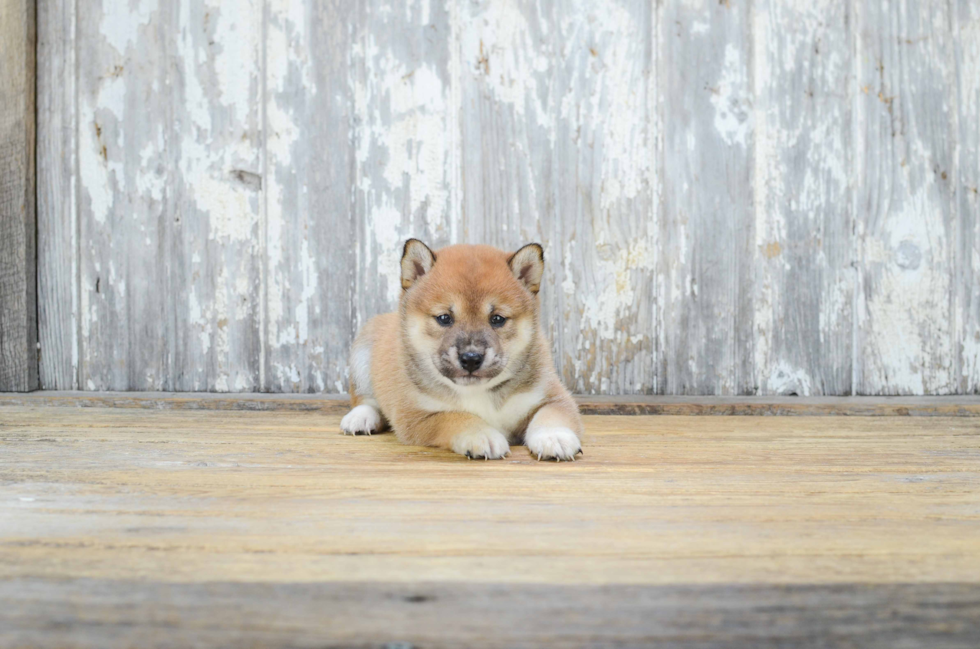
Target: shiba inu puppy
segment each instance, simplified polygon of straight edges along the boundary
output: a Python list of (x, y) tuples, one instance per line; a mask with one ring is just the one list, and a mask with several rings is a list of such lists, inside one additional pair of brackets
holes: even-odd
[(581, 452), (582, 425), (576, 403), (558, 379), (539, 321), (538, 293), (544, 269), (543, 249), (532, 243), (512, 254), (484, 245), (453, 245), (434, 252), (419, 240), (411, 239), (405, 244), (401, 264), (402, 293), (398, 311), (374, 317), (361, 329), (353, 345), (350, 363), (351, 410), (340, 422), (344, 434), (370, 434), (390, 428), (403, 443), (445, 448), (471, 458), (499, 459), (510, 453), (510, 445), (522, 443), (539, 459), (572, 460)]

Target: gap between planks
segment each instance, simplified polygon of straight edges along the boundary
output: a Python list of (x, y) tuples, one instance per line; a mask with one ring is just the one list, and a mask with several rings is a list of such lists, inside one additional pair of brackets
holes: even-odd
[[(590, 415), (819, 416), (928, 416), (980, 417), (980, 396), (876, 397), (709, 397), (632, 395), (628, 396), (599, 396), (577, 395), (582, 414)], [(101, 407), (184, 410), (300, 411), (322, 411), (329, 414), (344, 414), (349, 409), (347, 395), (326, 394), (189, 393), (169, 392), (117, 392), (40, 391), (31, 393), (0, 393), (0, 406), (36, 406)]]

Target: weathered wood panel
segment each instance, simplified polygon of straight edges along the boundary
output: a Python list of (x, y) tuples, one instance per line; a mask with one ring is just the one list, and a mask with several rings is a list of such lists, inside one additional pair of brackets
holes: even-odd
[(958, 126), (956, 148), (958, 155), (956, 171), (950, 176), (957, 183), (951, 188), (956, 201), (957, 226), (954, 243), (956, 308), (954, 315), (954, 357), (958, 362), (957, 371), (954, 377), (956, 391), (960, 393), (980, 393), (980, 4), (971, 0), (961, 0), (952, 4), (952, 23), (954, 31), (956, 60), (956, 112), (954, 117)]
[(37, 65), (37, 208), (39, 216), (37, 228), (38, 330), (40, 348), (39, 381), (42, 388), (59, 390), (78, 389), (78, 294), (77, 202), (76, 73), (76, 2), (72, 0), (54, 0), (40, 3), (37, 10), (38, 32)]
[(263, 126), (263, 3), (258, 0), (243, 0), (235, 2), (172, 0), (160, 5), (170, 19), (161, 35), (167, 55), (167, 81), (171, 87), (165, 120), (151, 125), (165, 145), (148, 147), (138, 183), (166, 197), (158, 227), (167, 234), (161, 259), (170, 289), (165, 301), (169, 372), (165, 382), (175, 390), (253, 391), (259, 389), (260, 320), (262, 307), (260, 291), (265, 250), (260, 245), (262, 196)]
[(754, 121), (753, 117), (751, 16), (747, 3), (687, 0), (665, 4), (659, 37), (662, 63), (663, 121), (663, 219), (661, 227), (661, 273), (664, 290), (662, 305), (663, 392), (681, 394), (740, 394), (754, 391), (751, 365), (755, 335), (749, 287), (754, 253), (753, 170)]
[(641, 393), (655, 391), (656, 307), (655, 276), (659, 207), (655, 202), (654, 165), (656, 90), (652, 90), (660, 54), (654, 47), (656, 24), (652, 2), (609, 2), (600, 7), (592, 3), (556, 2), (556, 63), (553, 111), (555, 196), (552, 220), (561, 224), (551, 243), (560, 260), (553, 293), (560, 293), (560, 310), (556, 313), (562, 337), (560, 354), (564, 380), (575, 393)]
[[(259, 249), (257, 245), (261, 148), (261, 13), (253, 6), (237, 4), (235, 8), (175, 1), (137, 7), (107, 4), (77, 16), (78, 47), (86, 52), (78, 59), (77, 140), (79, 197), (77, 238), (78, 270), (78, 388), (94, 390), (111, 384), (128, 389), (253, 390), (258, 388)], [(63, 360), (44, 363), (53, 385), (67, 384)], [(53, 212), (54, 226), (65, 225), (68, 209)], [(54, 233), (50, 246), (68, 243), (68, 237)], [(47, 77), (52, 93), (60, 92), (57, 78)], [(44, 266), (65, 262), (51, 258)]]
[(262, 198), (265, 220), (262, 242), (266, 268), (260, 306), (264, 311), (261, 389), (271, 391), (340, 391), (352, 332), (351, 277), (355, 257), (351, 211), (354, 177), (353, 109), (349, 70), (356, 8), (353, 3), (272, 2), (267, 4), (264, 117), (266, 144)]
[(175, 164), (179, 145), (171, 140), (176, 88), (168, 50), (174, 38), (175, 5), (104, 3), (90, 6), (76, 14), (78, 205), (78, 386), (87, 390), (112, 385), (128, 389), (172, 389), (175, 372), (173, 361), (175, 292), (171, 275), (173, 226), (179, 201)]
[(78, 8), (71, 2), (45, 3), (40, 13), (39, 315), (41, 384), (47, 388), (343, 392), (347, 350), (357, 327), (398, 300), (397, 261), (402, 240), (413, 235), (438, 246), (462, 240), (513, 248), (535, 239), (547, 249), (542, 313), (563, 379), (575, 392), (609, 394), (935, 394), (980, 392), (980, 102), (977, 6), (962, 0), (939, 8), (920, 3), (670, 0), (664, 2), (544, 0), (526, 2), (252, 1), (241, 3), (96, 0)]
[(765, 0), (754, 5), (752, 29), (753, 47), (752, 92), (755, 149), (753, 162), (754, 240), (748, 259), (752, 314), (746, 321), (744, 335), (754, 341), (754, 357), (740, 390), (749, 393), (814, 395), (851, 393), (854, 270), (851, 264), (852, 201), (850, 176), (851, 147), (851, 28), (848, 4), (835, 1), (798, 3), (779, 0)]
[(38, 387), (37, 338), (35, 155), (35, 96), (36, 9), (34, 0), (0, 0), (0, 390), (29, 391)]
[(859, 273), (855, 319), (855, 392), (895, 394), (947, 393), (955, 391), (954, 319), (955, 279), (952, 253), (956, 235), (955, 174), (956, 135), (954, 130), (956, 71), (949, 5), (899, 0), (888, 3), (855, 2), (856, 62), (857, 79), (854, 150), (856, 243)]

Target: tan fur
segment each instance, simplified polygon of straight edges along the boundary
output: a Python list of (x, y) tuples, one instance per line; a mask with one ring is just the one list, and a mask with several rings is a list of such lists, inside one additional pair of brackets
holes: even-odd
[[(508, 444), (528, 442), (530, 452), (543, 458), (571, 460), (579, 452), (582, 426), (576, 403), (558, 379), (539, 321), (539, 305), (536, 293), (543, 263), (539, 246), (527, 246), (514, 255), (488, 246), (455, 245), (434, 252), (413, 240), (406, 245), (402, 276), (403, 290), (398, 312), (376, 316), (361, 329), (351, 351), (351, 412), (342, 424), (345, 433), (376, 432), (390, 426), (403, 443), (447, 448), (472, 457), (498, 458), (508, 453)], [(458, 360), (463, 349), (485, 350), (483, 366), (468, 375)], [(435, 316), (450, 312), (454, 323), (449, 327), (441, 326)], [(358, 366), (370, 354), (370, 381)], [(501, 327), (490, 326), (493, 313), (507, 318)]]

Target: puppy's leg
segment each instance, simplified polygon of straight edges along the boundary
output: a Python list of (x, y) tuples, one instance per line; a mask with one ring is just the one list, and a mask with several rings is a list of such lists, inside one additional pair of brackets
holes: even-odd
[(381, 412), (373, 393), (370, 370), (371, 354), (371, 348), (370, 339), (364, 340), (358, 338), (352, 348), (350, 362), (350, 393), (351, 411), (341, 419), (341, 430), (346, 435), (371, 434), (385, 430), (388, 424)]
[(525, 443), (530, 453), (538, 459), (573, 460), (577, 454), (582, 452), (581, 441), (582, 426), (577, 406), (569, 396), (547, 404), (538, 410), (528, 425), (525, 434)]
[(475, 415), (462, 412), (440, 412), (436, 413), (420, 413), (414, 417), (407, 418), (407, 430), (410, 431), (405, 440), (417, 444), (445, 448), (474, 459), (500, 459), (510, 453), (509, 444), (505, 435)]

